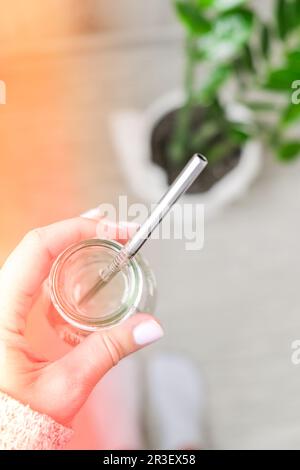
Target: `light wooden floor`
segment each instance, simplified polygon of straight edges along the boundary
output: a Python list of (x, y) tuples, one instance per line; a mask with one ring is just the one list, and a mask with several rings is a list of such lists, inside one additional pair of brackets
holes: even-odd
[[(281, 166), (267, 156), (264, 171), (250, 193), (215, 219), (206, 223), (205, 248), (201, 253), (186, 252), (180, 242), (153, 242), (146, 250), (158, 278), (159, 294), (158, 314), (161, 318), (167, 333), (165, 341), (150, 350), (149, 355), (160, 349), (184, 353), (196, 361), (206, 380), (209, 404), (208, 411), (213, 448), (300, 448), (300, 369), (290, 363), (291, 342), (300, 337), (299, 278), (299, 238), (300, 164)], [(128, 191), (118, 168), (112, 148), (108, 123), (110, 114), (119, 108), (136, 107), (143, 110), (157, 96), (179, 85), (182, 65), (180, 41), (170, 33), (159, 40), (157, 35), (119, 40), (96, 36), (72, 42), (53, 43), (39, 54), (1, 55), (0, 79), (6, 80), (8, 90), (7, 105), (0, 107), (0, 138), (1, 160), (0, 189), (1, 219), (0, 246), (1, 262), (27, 229), (76, 214), (101, 202), (114, 202), (118, 195)]]

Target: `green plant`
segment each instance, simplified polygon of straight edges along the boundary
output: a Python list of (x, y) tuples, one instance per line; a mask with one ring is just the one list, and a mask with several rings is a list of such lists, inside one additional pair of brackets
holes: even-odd
[[(185, 56), (186, 60), (184, 84), (186, 98), (183, 107), (179, 110), (168, 150), (168, 159), (172, 166), (181, 166), (192, 152), (199, 150), (206, 154), (211, 162), (215, 162), (223, 158), (226, 153), (252, 136), (263, 138), (272, 148), (280, 160), (289, 161), (300, 155), (300, 139), (288, 138), (289, 130), (300, 118), (300, 105), (292, 102), (292, 87), (300, 78), (300, 0), (273, 0), (273, 15), (270, 20), (264, 20), (247, 0), (173, 0), (177, 15), (185, 30)], [(248, 124), (231, 121), (227, 116), (223, 96), (229, 82), (233, 85), (234, 95), (232, 100), (248, 107), (251, 111), (251, 120)], [(197, 107), (205, 108), (205, 118), (196, 128), (193, 124), (193, 116)], [(207, 79), (203, 82), (197, 74), (200, 65), (206, 67)]]

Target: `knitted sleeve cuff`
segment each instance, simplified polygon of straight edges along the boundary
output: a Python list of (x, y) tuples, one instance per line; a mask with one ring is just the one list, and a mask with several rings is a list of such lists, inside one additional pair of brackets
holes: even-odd
[(66, 444), (71, 438), (73, 434), (72, 430), (61, 425), (45, 414), (41, 414), (31, 409), (28, 405), (24, 405), (4, 393), (0, 391), (0, 450), (56, 450), (63, 449)]

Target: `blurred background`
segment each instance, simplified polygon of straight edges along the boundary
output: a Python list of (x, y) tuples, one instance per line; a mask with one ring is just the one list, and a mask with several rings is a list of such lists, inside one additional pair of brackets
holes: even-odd
[[(140, 142), (121, 140), (118, 145), (118, 134), (112, 130), (112, 121), (121, 111), (130, 110), (142, 118), (147, 109), (169, 93), (182, 88), (186, 66), (186, 37), (190, 35), (208, 34), (205, 24), (195, 11), (176, 10), (171, 0), (121, 0), (114, 2), (99, 0), (32, 0), (0, 1), (0, 80), (5, 81), (7, 89), (6, 105), (0, 105), (0, 202), (1, 206), (0, 259), (1, 264), (28, 229), (78, 214), (103, 202), (116, 203), (120, 194), (128, 194), (130, 202), (151, 202), (134, 188), (134, 180), (140, 180), (149, 166), (137, 172), (129, 157), (126, 171), (126, 156)], [(154, 349), (184, 354), (195, 362), (205, 381), (207, 397), (208, 446), (214, 448), (300, 448), (300, 369), (291, 362), (291, 342), (300, 337), (299, 293), (299, 239), (300, 161), (296, 161), (297, 144), (295, 140), (275, 142), (276, 132), (269, 138), (281, 151), (276, 159), (274, 147), (264, 146), (259, 163), (251, 170), (241, 170), (241, 181), (230, 204), (222, 204), (217, 213), (206, 218), (204, 250), (186, 252), (183, 241), (152, 241), (144, 251), (156, 275), (159, 293), (157, 311), (166, 331), (166, 339)], [(273, 21), (274, 1), (248, 2), (243, 7), (259, 12), (264, 21)], [(210, 66), (204, 61), (199, 64), (199, 80), (205, 80)], [(280, 91), (281, 84), (274, 86), (280, 65), (268, 82), (273, 91)], [(281, 44), (277, 39), (271, 54), (277, 61)], [(278, 101), (288, 108), (290, 88)], [(238, 158), (227, 165), (219, 178), (242, 160)], [(260, 136), (244, 132), (243, 139), (260, 141)], [(288, 39), (293, 53), (299, 45), (294, 39)], [(218, 93), (222, 80), (214, 86), (210, 99)], [(247, 34), (236, 40), (238, 44), (249, 43)], [(235, 142), (240, 150), (246, 140)], [(287, 35), (281, 31), (278, 38), (283, 41)], [(211, 36), (202, 43), (213, 44)], [(228, 186), (237, 184), (235, 180), (228, 180)], [(273, 42), (265, 31), (265, 41)], [(260, 70), (264, 67), (256, 58)], [(228, 190), (223, 188), (225, 200)], [(155, 353), (151, 347), (147, 355)]]

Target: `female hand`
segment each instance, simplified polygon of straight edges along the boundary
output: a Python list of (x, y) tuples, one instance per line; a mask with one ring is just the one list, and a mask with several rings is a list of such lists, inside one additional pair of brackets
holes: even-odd
[(46, 358), (36, 355), (24, 337), (27, 317), (41, 289), (43, 282), (47, 279), (52, 263), (59, 254), (71, 244), (96, 236), (97, 220), (79, 217), (30, 231), (11, 254), (0, 271), (0, 390), (37, 411), (48, 415), (61, 424), (68, 426), (88, 397), (93, 388), (105, 373), (127, 355), (160, 338), (163, 334), (162, 326), (149, 314), (136, 314), (114, 328), (91, 334), (81, 343), (63, 357), (51, 363)]

